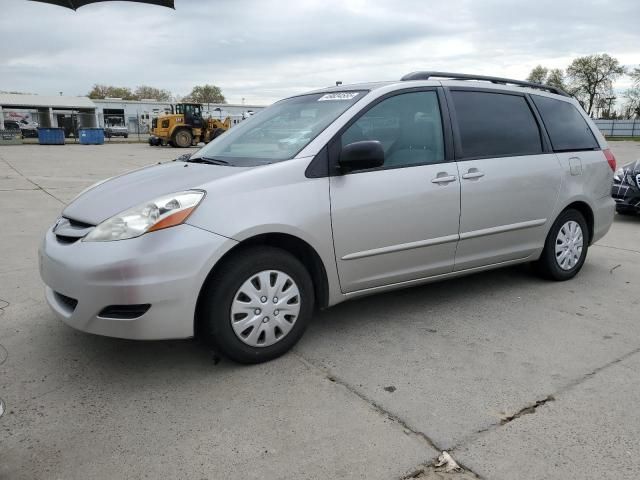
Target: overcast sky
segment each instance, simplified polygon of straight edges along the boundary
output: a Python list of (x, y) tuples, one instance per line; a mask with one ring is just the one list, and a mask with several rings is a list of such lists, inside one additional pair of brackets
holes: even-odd
[[(221, 87), (229, 103), (267, 103), (292, 94), (334, 84), (337, 79), (345, 83), (397, 79), (407, 72), (422, 69), (441, 70), (524, 78), (536, 64), (564, 68), (574, 57), (599, 52), (609, 53), (630, 67), (640, 64), (640, 0), (535, 0), (496, 1), (492, 0), (374, 0), (175, 0), (176, 10), (141, 4), (114, 2), (90, 5), (75, 11), (26, 0), (0, 0), (0, 90), (46, 94), (85, 95), (95, 83), (132, 87), (143, 84), (164, 88), (178, 95), (186, 95), (195, 84), (213, 83)], [(620, 90), (630, 82), (625, 78), (616, 85)]]

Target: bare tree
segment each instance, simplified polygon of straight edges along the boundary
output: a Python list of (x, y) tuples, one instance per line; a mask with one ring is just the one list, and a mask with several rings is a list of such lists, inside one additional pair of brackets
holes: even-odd
[(625, 117), (630, 118), (636, 118), (640, 117), (640, 86), (629, 89), (625, 91), (624, 96), (626, 100), (624, 107), (624, 113)]
[(571, 83), (571, 92), (580, 99), (588, 115), (592, 114), (599, 98), (611, 96), (613, 82), (625, 73), (625, 69), (616, 58), (611, 57), (607, 54), (596, 54), (574, 59), (567, 69), (567, 75)]

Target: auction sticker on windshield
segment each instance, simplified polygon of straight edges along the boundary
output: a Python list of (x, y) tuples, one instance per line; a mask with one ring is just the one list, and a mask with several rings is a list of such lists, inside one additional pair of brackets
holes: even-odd
[(360, 92), (340, 92), (336, 93), (325, 94), (316, 101), (341, 101), (350, 100), (357, 96)]

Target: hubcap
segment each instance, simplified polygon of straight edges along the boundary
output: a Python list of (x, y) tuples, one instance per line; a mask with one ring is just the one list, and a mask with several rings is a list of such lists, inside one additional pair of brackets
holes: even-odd
[(283, 272), (275, 270), (266, 270), (253, 275), (243, 283), (236, 293), (231, 306), (230, 319), (232, 327), (237, 337), (246, 344), (253, 347), (264, 347), (272, 345), (283, 339), (292, 329), (300, 312), (301, 300), (299, 290), (292, 278)]
[(558, 265), (564, 270), (570, 270), (576, 266), (581, 256), (584, 243), (584, 239), (582, 230), (579, 224), (574, 221), (568, 221), (559, 230), (556, 240), (555, 252)]

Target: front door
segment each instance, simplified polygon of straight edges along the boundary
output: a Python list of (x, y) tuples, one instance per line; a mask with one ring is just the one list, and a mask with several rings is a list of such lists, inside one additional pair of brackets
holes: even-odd
[(458, 234), (460, 207), (460, 186), (456, 162), (447, 162), (439, 97), (435, 89), (398, 94), (381, 100), (362, 114), (339, 138), (340, 146), (363, 140), (378, 140), (384, 145), (385, 161), (383, 167), (330, 177), (331, 212), (335, 252), (342, 292), (350, 292), (413, 280), (452, 271)]

